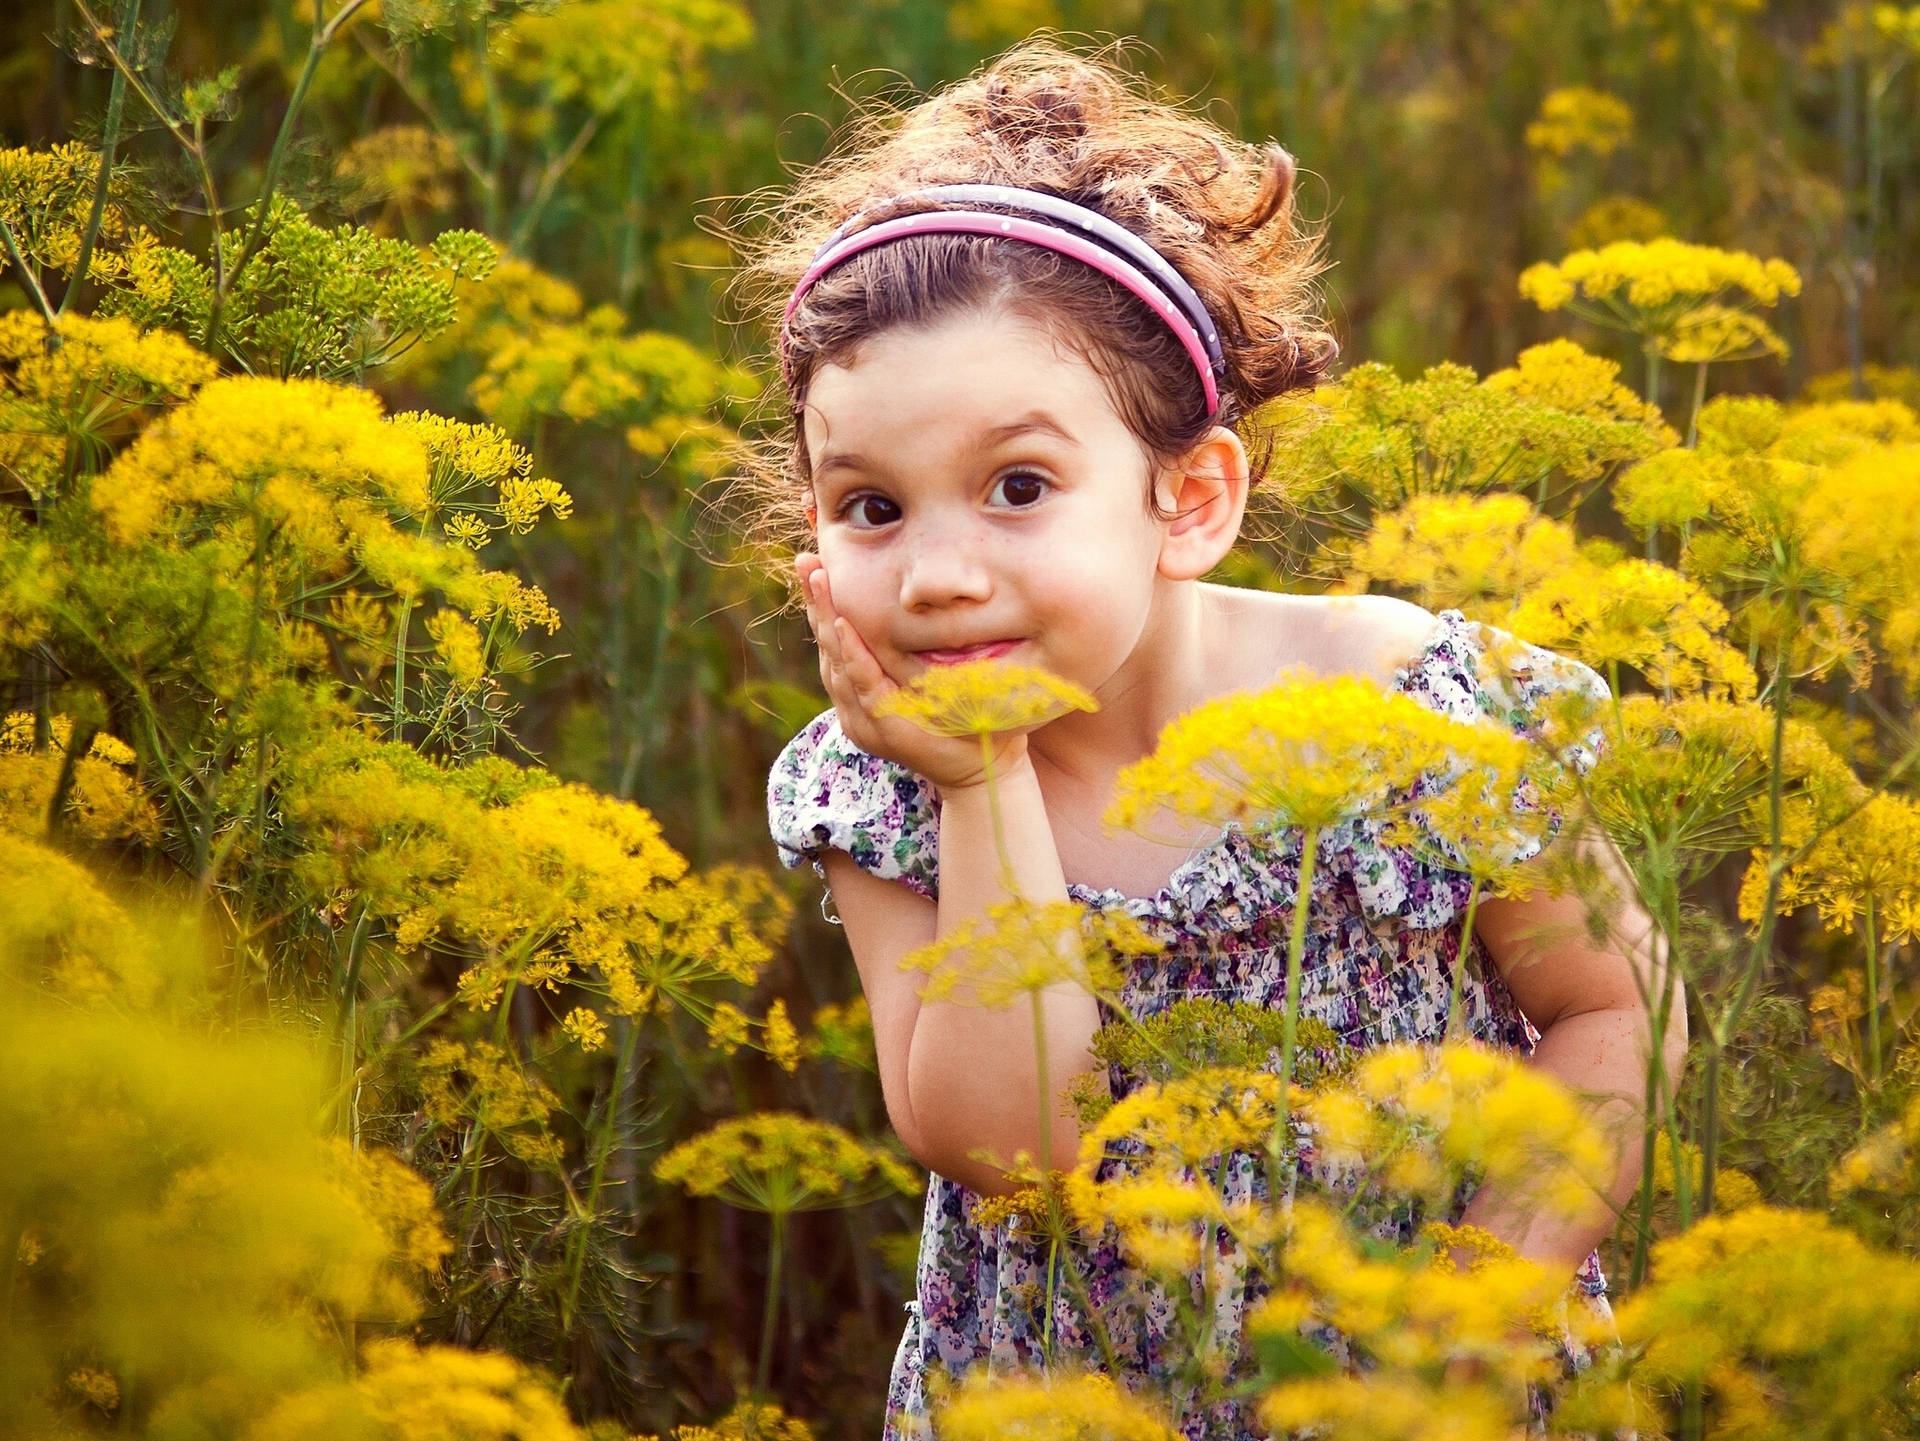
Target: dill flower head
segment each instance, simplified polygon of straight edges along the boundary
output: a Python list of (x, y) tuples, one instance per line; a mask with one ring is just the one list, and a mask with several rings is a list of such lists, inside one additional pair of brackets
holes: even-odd
[(1258, 833), (1288, 826), (1317, 831), (1346, 820), (1387, 811), (1392, 793), (1445, 762), (1445, 719), (1408, 698), (1350, 675), (1324, 680), (1297, 674), (1262, 692), (1234, 694), (1209, 702), (1168, 725), (1154, 753), (1120, 772), (1106, 820), (1111, 826), (1141, 828), (1159, 811), (1214, 825), (1237, 824)]
[(1539, 586), (1513, 611), (1508, 623), (1515, 635), (1535, 644), (1567, 651), (1606, 674), (1623, 665), (1638, 671), (1669, 695), (1718, 694), (1738, 700), (1752, 696), (1758, 682), (1745, 656), (1722, 639), (1730, 618), (1727, 608), (1688, 578), (1655, 562), (1629, 558), (1607, 566), (1580, 566)]
[[(1508, 1438), (1525, 1430), (1528, 1385), (1548, 1379), (1555, 1355), (1553, 1309), (1562, 1287), (1546, 1270), (1471, 1228), (1431, 1227), (1413, 1250), (1384, 1255), (1328, 1206), (1302, 1200), (1295, 1205), (1284, 1247), (1287, 1287), (1276, 1291), (1248, 1321), (1254, 1346), (1276, 1383), (1262, 1396), (1261, 1416), (1277, 1430), (1373, 1441), (1379, 1438)], [(1362, 1365), (1345, 1373), (1304, 1334), (1310, 1326), (1336, 1329)], [(1476, 1368), (1468, 1378), (1446, 1374), (1456, 1362)]]
[(924, 1001), (952, 1001), (998, 1009), (1056, 984), (1074, 984), (1097, 994), (1115, 991), (1123, 979), (1118, 957), (1150, 953), (1159, 948), (1135, 921), (1121, 913), (1095, 912), (1071, 900), (1037, 904), (1018, 897), (997, 904), (933, 942), (909, 952), (900, 962), (900, 969), (925, 973)]
[(1451, 1043), (1438, 1047), (1398, 1045), (1377, 1049), (1356, 1065), (1349, 1083), (1313, 1094), (1306, 1103), (1322, 1160), (1358, 1170), (1389, 1196), (1414, 1196), (1442, 1205), (1464, 1175), (1476, 1174), (1516, 1202), (1553, 1214), (1573, 1214), (1590, 1205), (1611, 1164), (1608, 1147), (1592, 1121), (1573, 1096), (1541, 1072), (1475, 1043)]
[(1920, 1365), (1920, 1263), (1898, 1253), (1876, 1249), (1820, 1212), (1750, 1206), (1727, 1215), (1712, 1214), (1681, 1235), (1656, 1243), (1652, 1259), (1653, 1284), (1632, 1295), (1619, 1314), (1619, 1329), (1629, 1348), (1643, 1348), (1631, 1375), (1664, 1391), (1680, 1383), (1704, 1381), (1752, 1409), (1751, 1433), (1788, 1436), (1873, 1434), (1889, 1393)]
[(1363, 581), (1388, 588), (1431, 610), (1458, 608), (1470, 619), (1502, 624), (1522, 595), (1579, 564), (1578, 544), (1570, 526), (1539, 514), (1527, 499), (1513, 494), (1417, 496), (1396, 510), (1375, 516), (1370, 532), (1352, 549), (1348, 564), (1348, 589)]
[(1585, 318), (1650, 336), (1671, 334), (1682, 320), (1705, 303), (1718, 299), (1738, 304), (1770, 306), (1800, 291), (1800, 276), (1788, 262), (1661, 237), (1650, 241), (1617, 241), (1598, 250), (1574, 251), (1557, 263), (1541, 262), (1529, 268), (1520, 278), (1520, 293), (1547, 311), (1569, 308)]
[(932, 666), (910, 684), (888, 694), (878, 706), (879, 714), (901, 717), (932, 733), (945, 736), (986, 736), (1037, 727), (1071, 711), (1098, 711), (1098, 702), (1080, 687), (1042, 669), (989, 659), (948, 666)]
[[(1818, 837), (1805, 857), (1789, 869), (1781, 881), (1778, 909), (1786, 911), (1813, 904), (1827, 929), (1848, 930), (1872, 913), (1878, 938), (1893, 942), (1911, 938), (1913, 921), (1920, 920), (1920, 802), (1883, 792)], [(1754, 920), (1764, 902), (1765, 872), (1757, 857), (1742, 886), (1741, 913)], [(1795, 830), (1808, 828), (1802, 819)]]
[(1669, 360), (1685, 364), (1708, 364), (1756, 358), (1767, 354), (1783, 360), (1788, 355), (1788, 344), (1762, 318), (1735, 307), (1709, 302), (1686, 312), (1660, 341), (1661, 354)]
[(861, 1141), (836, 1125), (791, 1113), (760, 1112), (728, 1120), (672, 1149), (654, 1165), (654, 1176), (698, 1196), (712, 1196), (739, 1208), (781, 1215), (803, 1210), (830, 1209), (861, 1204), (892, 1191), (911, 1194), (919, 1183), (913, 1172), (884, 1148)]
[(1140, 1087), (1117, 1103), (1082, 1137), (1080, 1167), (1091, 1172), (1111, 1153), (1137, 1157), (1144, 1150), (1149, 1168), (1174, 1174), (1205, 1165), (1232, 1151), (1261, 1150), (1272, 1136), (1280, 1079), (1270, 1071), (1240, 1067), (1211, 1067), (1181, 1079)]
[(949, 1441), (1176, 1441), (1177, 1434), (1163, 1417), (1143, 1401), (1120, 1389), (1110, 1378), (1100, 1375), (1056, 1376), (1051, 1379), (988, 1374), (985, 1370), (970, 1376), (936, 1408), (936, 1433)]
[(583, 1441), (584, 1433), (572, 1424), (564, 1404), (540, 1375), (509, 1355), (447, 1346), (418, 1347), (406, 1340), (374, 1339), (364, 1346), (364, 1369), (355, 1379), (296, 1392), (280, 1401), (246, 1433), (252, 1441), (326, 1441), (345, 1436), (432, 1438), (460, 1437), (462, 1441)]

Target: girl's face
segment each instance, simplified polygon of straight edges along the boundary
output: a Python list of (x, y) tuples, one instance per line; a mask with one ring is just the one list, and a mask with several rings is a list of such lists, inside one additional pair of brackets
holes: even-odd
[(989, 313), (958, 317), (931, 328), (890, 330), (862, 344), (852, 365), (821, 367), (812, 380), (803, 422), (812, 464), (817, 542), (834, 603), (895, 682), (909, 681), (930, 665), (999, 657), (1044, 668), (1098, 692), (1120, 670), (1151, 623), (1157, 599), (1174, 580), (1161, 563), (1168, 529), (1148, 508), (1149, 458), (1114, 409), (1098, 376), (1084, 360), (1021, 317)]

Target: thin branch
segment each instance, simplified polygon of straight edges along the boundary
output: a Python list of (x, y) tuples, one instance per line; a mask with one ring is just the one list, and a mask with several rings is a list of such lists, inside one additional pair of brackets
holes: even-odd
[(583, 124), (571, 143), (544, 168), (535, 193), (523, 214), (508, 245), (509, 254), (519, 255), (563, 176), (575, 164), (606, 118), (624, 99), (637, 79), (637, 73), (630, 71), (609, 93), (602, 106)]
[(113, 36), (93, 14), (85, 0), (73, 0), (76, 9), (117, 72), (168, 131), (170, 135), (193, 160), (198, 172), (212, 230), (212, 255), (216, 296), (224, 292), (226, 281), (223, 234), (218, 218), (222, 211), (203, 143), (184, 129), (121, 52)]
[[(96, 241), (103, 222), (120, 131), (126, 86), (126, 76), (116, 67), (110, 87), (109, 101), (100, 151), (100, 165), (89, 221), (60, 309), (62, 315), (75, 304), (89, 269)], [(137, 25), (141, 0), (127, 0), (120, 28), (122, 34), (131, 34)]]
[(0, 236), (10, 261), (20, 275), (29, 295), (48, 326), (50, 341), (57, 342), (57, 316), (37, 278), (29, 267), (5, 218), (0, 215)]
[(313, 31), (306, 60), (298, 77), (269, 156), (254, 219), (233, 269), (236, 278), (263, 245), (272, 202), (277, 190), (280, 172), (300, 112), (324, 51), (343, 26), (367, 4), (369, 0), (348, 0), (333, 20), (322, 26), (320, 5), (316, 0)]
[(472, 179), (490, 193), (494, 186), (494, 179), (473, 153), (471, 141), (467, 136), (447, 123), (425, 91), (368, 38), (365, 30), (354, 32), (367, 55), (393, 80), (403, 94), (430, 123), (435, 131), (452, 145), (457, 157)]

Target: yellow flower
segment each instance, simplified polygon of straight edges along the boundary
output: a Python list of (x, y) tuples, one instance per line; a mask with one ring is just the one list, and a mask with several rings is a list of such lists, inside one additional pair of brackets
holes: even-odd
[(930, 668), (909, 685), (891, 692), (879, 705), (880, 714), (899, 716), (932, 733), (947, 736), (988, 736), (1039, 726), (1071, 711), (1097, 711), (1099, 703), (1080, 687), (1038, 668), (987, 660)]
[(1870, 1434), (1886, 1395), (1920, 1364), (1920, 1265), (1904, 1255), (1877, 1250), (1819, 1213), (1751, 1206), (1728, 1215), (1715, 1215), (1653, 1248), (1652, 1285), (1633, 1295), (1619, 1313), (1620, 1332), (1640, 1358), (1630, 1372), (1648, 1395), (1661, 1395), (1677, 1409), (1682, 1382), (1708, 1382), (1718, 1391), (1746, 1394), (1754, 1410), (1747, 1435)]
[(87, 1403), (110, 1415), (117, 1410), (120, 1402), (120, 1389), (117, 1381), (113, 1375), (97, 1368), (84, 1367), (71, 1372), (66, 1379), (67, 1388)]
[(1551, 1214), (1575, 1214), (1591, 1206), (1610, 1165), (1610, 1152), (1593, 1121), (1574, 1097), (1541, 1072), (1473, 1043), (1450, 1043), (1442, 1047), (1390, 1046), (1368, 1054), (1356, 1067), (1349, 1084), (1314, 1094), (1306, 1103), (1324, 1160), (1369, 1174), (1390, 1193), (1420, 1197), (1443, 1206), (1462, 1177), (1475, 1173), (1512, 1200)]
[(1571, 527), (1538, 514), (1531, 502), (1515, 494), (1418, 496), (1396, 510), (1375, 517), (1372, 528), (1350, 554), (1349, 576), (1389, 588), (1430, 610), (1459, 608), (1472, 620), (1502, 624), (1523, 595), (1567, 570), (1580, 568), (1577, 544)]
[(418, 1349), (408, 1340), (376, 1339), (365, 1344), (365, 1372), (354, 1380), (292, 1393), (246, 1431), (246, 1441), (327, 1441), (344, 1436), (406, 1437), (406, 1441), (585, 1441), (585, 1434), (572, 1424), (562, 1401), (539, 1375), (509, 1355), (436, 1345)]
[(1686, 312), (1660, 340), (1661, 355), (1677, 363), (1704, 365), (1771, 355), (1784, 360), (1788, 353), (1788, 345), (1763, 319), (1731, 306), (1709, 302)]
[(1643, 334), (1663, 334), (1701, 304), (1731, 292), (1759, 305), (1774, 305), (1782, 295), (1798, 295), (1801, 281), (1792, 266), (1779, 259), (1763, 261), (1750, 254), (1661, 238), (1645, 242), (1620, 241), (1596, 251), (1575, 251), (1557, 263), (1542, 262), (1528, 269), (1520, 279), (1521, 294), (1548, 311), (1570, 306), (1583, 316)]
[(592, 1010), (582, 1007), (575, 1007), (562, 1022), (562, 1030), (585, 1051), (591, 1052), (603, 1049), (606, 1044), (608, 1033), (604, 1021)]
[(1155, 1409), (1118, 1388), (1107, 1376), (1087, 1375), (1047, 1379), (995, 1376), (984, 1371), (967, 1377), (956, 1391), (935, 1409), (936, 1433), (947, 1441), (1176, 1441), (1177, 1434)]
[(1203, 1069), (1181, 1079), (1140, 1087), (1118, 1102), (1081, 1139), (1080, 1167), (1091, 1173), (1109, 1153), (1133, 1155), (1136, 1147), (1145, 1147), (1152, 1170), (1178, 1172), (1205, 1167), (1229, 1152), (1262, 1150), (1273, 1130), (1280, 1079), (1270, 1071), (1235, 1066)]
[(1157, 947), (1127, 916), (1093, 912), (1076, 902), (1060, 901), (1036, 904), (1019, 897), (991, 906), (983, 916), (972, 918), (935, 941), (910, 952), (900, 961), (900, 970), (924, 972), (928, 978), (921, 998), (1000, 1008), (1057, 984), (1074, 984), (1096, 993), (1112, 993), (1123, 979), (1115, 956), (1145, 954)]
[(1387, 811), (1393, 792), (1445, 762), (1446, 720), (1408, 698), (1350, 675), (1322, 681), (1305, 675), (1290, 677), (1263, 692), (1229, 694), (1178, 718), (1165, 729), (1154, 753), (1120, 772), (1106, 820), (1110, 825), (1140, 829), (1159, 811), (1214, 825), (1239, 824), (1255, 832), (1290, 826), (1316, 832), (1346, 820)]
[(883, 1148), (861, 1141), (836, 1125), (789, 1113), (760, 1112), (723, 1122), (697, 1137), (677, 1145), (654, 1165), (655, 1177), (697, 1196), (713, 1196), (735, 1207), (785, 1216), (795, 1211), (836, 1208), (861, 1204), (893, 1190), (910, 1195), (919, 1185), (914, 1173)]
[(1538, 118), (1527, 126), (1525, 138), (1529, 148), (1557, 158), (1565, 158), (1577, 149), (1587, 149), (1604, 158), (1628, 140), (1634, 122), (1632, 109), (1616, 96), (1585, 86), (1576, 85), (1554, 89), (1542, 101)]
[(783, 1070), (790, 1073), (796, 1070), (802, 1055), (802, 1049), (798, 1035), (788, 1015), (784, 1000), (776, 999), (770, 1007), (763, 1026), (764, 1048), (768, 1056)]
[[(1513, 368), (1490, 374), (1483, 383), (1487, 389), (1507, 392), (1572, 415), (1600, 422), (1622, 422), (1643, 428), (1649, 435), (1669, 434), (1659, 408), (1641, 399), (1619, 381), (1619, 364), (1590, 353), (1571, 340), (1558, 339), (1533, 346), (1519, 353)], [(1583, 476), (1595, 473), (1593, 468), (1581, 467)]]
[(1721, 639), (1730, 620), (1726, 608), (1685, 576), (1654, 562), (1630, 558), (1605, 567), (1580, 566), (1537, 587), (1513, 612), (1508, 623), (1514, 634), (1535, 644), (1567, 651), (1603, 672), (1616, 676), (1618, 666), (1632, 667), (1670, 695), (1719, 694), (1738, 700), (1753, 696), (1758, 681), (1744, 655)]
[[(1876, 931), (1882, 940), (1897, 940), (1897, 916), (1909, 915), (1920, 900), (1920, 801), (1881, 793), (1817, 839), (1806, 857), (1788, 870), (1781, 883), (1779, 907), (1783, 912), (1813, 903), (1828, 929), (1850, 929), (1862, 911), (1877, 910)], [(1748, 874), (1741, 892), (1741, 914), (1753, 920), (1764, 900), (1765, 874), (1758, 863)]]

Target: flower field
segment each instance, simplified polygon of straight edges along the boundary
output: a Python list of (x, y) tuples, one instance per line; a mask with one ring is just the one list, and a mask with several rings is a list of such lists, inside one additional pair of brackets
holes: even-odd
[[(763, 805), (772, 757), (826, 702), (777, 562), (728, 477), (779, 378), (725, 282), (761, 187), (824, 151), (829, 123), (957, 75), (1041, 26), (1139, 37), (1138, 67), (1292, 147), (1323, 194), (1339, 377), (1254, 418), (1273, 468), (1221, 583), (1299, 592), (1398, 595), (1585, 661), (1611, 693), (1562, 697), (1528, 738), (1459, 724), (1360, 682), (1295, 679), (1188, 714), (1119, 781), (1108, 823), (1147, 829), (1164, 813), (1300, 848), (1304, 892), (1323, 832), (1374, 825), (1466, 878), (1452, 941), (1464, 950), (1481, 901), (1541, 886), (1583, 898), (1596, 940), (1624, 892), (1646, 908), (1655, 1037), (1690, 1035), (1684, 1066), (1648, 1060), (1640, 1187), (1603, 1246), (1611, 1320), (1457, 1213), (1476, 1185), (1569, 1215), (1606, 1190), (1611, 1120), (1524, 1065), (1465, 1040), (1457, 983), (1448, 1044), (1354, 1052), (1312, 1016), (1197, 1000), (1104, 1027), (1094, 1049), (1132, 1089), (1078, 1091), (1082, 1152), (1007, 1159), (1017, 1187), (984, 1214), (1053, 1248), (1119, 1248), (1146, 1291), (1097, 1301), (1063, 1264), (1027, 1299), (1054, 1366), (953, 1380), (936, 1408), (940, 1437), (1171, 1438), (1239, 1399), (1277, 1436), (1910, 1437), (1920, 1425), (1920, 153), (1920, 8), (1727, 0), (1585, 0), (1565, 5), (865, 0), (308, 0), (162, 8), (156, 0), (59, 0), (0, 21), (0, 734), (0, 1436), (427, 1441), (801, 1440), (875, 1435), (912, 1272), (925, 1179), (887, 1128), (866, 1004), (817, 878), (776, 865)], [(1065, 979), (1107, 996), (1152, 942), (1123, 919), (1015, 901), (908, 958), (932, 997), (1023, 1009)], [(905, 721), (981, 742), (1092, 700), (1057, 678), (985, 666), (898, 694)], [(1110, 1307), (1153, 1306), (1183, 1358), (1157, 1390), (1128, 1393), (1067, 1358), (1110, 1350)]]

